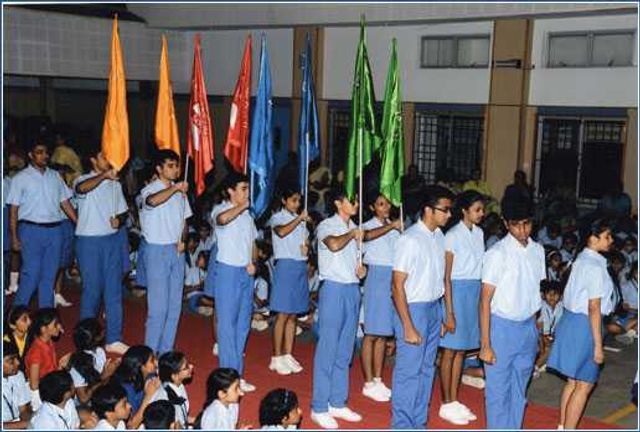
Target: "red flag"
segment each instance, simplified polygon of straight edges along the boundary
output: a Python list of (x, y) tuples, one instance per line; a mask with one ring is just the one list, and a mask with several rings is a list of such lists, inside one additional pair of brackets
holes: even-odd
[(239, 76), (234, 92), (231, 109), (229, 127), (224, 147), (224, 154), (236, 172), (246, 173), (248, 149), (249, 127), (249, 113), (251, 78), (251, 36), (248, 36), (245, 44), (245, 48)]
[(205, 177), (207, 173), (213, 169), (214, 150), (213, 139), (214, 135), (211, 120), (201, 60), (200, 37), (196, 35), (195, 40), (193, 69), (192, 74), (190, 104), (187, 132), (187, 147), (188, 155), (194, 160), (194, 177), (196, 185), (196, 196), (201, 195), (205, 189)]

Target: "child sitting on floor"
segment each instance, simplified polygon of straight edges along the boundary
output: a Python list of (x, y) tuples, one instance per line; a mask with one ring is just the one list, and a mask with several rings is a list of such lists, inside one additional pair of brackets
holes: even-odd
[(540, 331), (539, 342), (539, 351), (534, 368), (533, 377), (538, 378), (542, 372), (546, 371), (546, 362), (553, 344), (555, 328), (562, 315), (564, 307), (561, 298), (561, 286), (559, 282), (551, 281), (543, 281), (541, 284), (543, 300), (537, 323), (537, 326)]
[(296, 393), (286, 389), (280, 388), (271, 391), (261, 400), (259, 411), (259, 417), (261, 429), (268, 430), (275, 430), (298, 429), (302, 418), (302, 411), (299, 405)]

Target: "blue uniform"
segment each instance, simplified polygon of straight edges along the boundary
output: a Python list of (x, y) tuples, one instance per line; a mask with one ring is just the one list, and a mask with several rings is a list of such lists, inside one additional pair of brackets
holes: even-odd
[(18, 206), (18, 237), (22, 246), (21, 253), (22, 263), (19, 288), (14, 301), (14, 305), (28, 305), (34, 292), (38, 291), (38, 305), (41, 308), (54, 306), (54, 284), (61, 260), (62, 248), (62, 235), (60, 205), (70, 198), (69, 192), (58, 172), (46, 168), (44, 174), (30, 164), (13, 178), (6, 204)]
[(80, 319), (97, 317), (102, 300), (104, 301), (106, 320), (106, 343), (108, 344), (122, 340), (122, 299), (121, 278), (123, 273), (118, 230), (111, 227), (110, 218), (128, 211), (120, 182), (104, 179), (97, 187), (85, 194), (77, 192), (77, 185), (99, 174), (93, 172), (80, 177), (75, 181), (78, 207), (78, 223), (76, 229), (76, 253), (81, 274), (83, 287), (80, 309)]
[(144, 216), (141, 220), (143, 234), (146, 244), (142, 258), (146, 269), (148, 314), (146, 323), (145, 344), (157, 353), (163, 353), (173, 349), (181, 309), (184, 278), (184, 253), (178, 253), (177, 246), (182, 236), (185, 220), (191, 216), (192, 212), (187, 199), (182, 193), (176, 192), (165, 202), (155, 207), (150, 206), (146, 201), (148, 197), (169, 187), (158, 179), (146, 186), (141, 192), (144, 209)]

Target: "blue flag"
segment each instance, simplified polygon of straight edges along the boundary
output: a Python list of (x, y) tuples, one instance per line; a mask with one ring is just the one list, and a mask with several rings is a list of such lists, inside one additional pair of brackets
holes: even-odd
[(312, 57), (310, 36), (307, 32), (305, 51), (303, 55), (303, 62), (302, 66), (303, 72), (301, 97), (302, 99), (298, 135), (299, 180), (301, 193), (305, 193), (308, 181), (308, 171), (309, 163), (319, 157), (320, 153), (319, 121), (314, 88), (311, 58)]
[(273, 150), (271, 77), (265, 36), (263, 33), (261, 41), (260, 72), (257, 96), (251, 126), (248, 166), (250, 170), (250, 188), (252, 211), (255, 217), (259, 218), (269, 206), (274, 186), (274, 155)]

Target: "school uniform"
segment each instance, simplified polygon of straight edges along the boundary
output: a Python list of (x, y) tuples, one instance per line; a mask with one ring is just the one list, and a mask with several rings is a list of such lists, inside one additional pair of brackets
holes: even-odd
[(308, 233), (305, 222), (299, 223), (291, 233), (283, 237), (278, 236), (275, 231), (275, 227), (286, 225), (296, 219), (297, 215), (289, 212), (285, 208), (274, 214), (268, 223), (272, 229), (273, 254), (275, 262), (274, 276), (270, 294), (270, 309), (275, 312), (290, 314), (303, 314), (309, 309), (309, 299), (306, 257), (301, 251), (301, 247), (307, 239)]
[(578, 256), (573, 265), (572, 271), (563, 294), (564, 306), (564, 313), (556, 328), (554, 345), (551, 350), (547, 363), (547, 367), (553, 369), (570, 378), (581, 381), (592, 383), (596, 383), (600, 372), (600, 366), (593, 361), (594, 350), (594, 343), (588, 309), (589, 299), (601, 298), (601, 312), (603, 317), (611, 313), (616, 305), (613, 301), (614, 287), (608, 272), (606, 258), (593, 250), (586, 248)]
[(201, 429), (206, 430), (235, 430), (238, 421), (239, 409), (239, 403), (233, 403), (226, 406), (216, 398), (204, 411), (201, 420)]
[[(482, 229), (474, 224), (470, 229), (461, 221), (450, 229), (445, 236), (445, 249), (453, 255), (453, 264), (451, 273), (452, 293), (452, 303), (456, 324), (454, 334), (448, 332), (441, 338), (440, 346), (456, 350), (470, 350), (480, 347), (480, 336), (478, 311), (481, 286), (482, 261), (485, 250), (484, 245), (484, 234)], [(443, 300), (443, 316), (446, 316), (446, 306)]]
[[(106, 363), (106, 353), (102, 347), (98, 347), (95, 351), (88, 350), (84, 350), (85, 353), (90, 355), (93, 359), (93, 367), (100, 375), (103, 371)], [(87, 383), (85, 379), (76, 369), (72, 367), (69, 371), (73, 381), (75, 388), (83, 387), (87, 387)]]
[[(143, 287), (147, 287), (146, 269), (144, 257), (144, 251), (146, 248), (146, 241), (142, 230), (140, 233), (140, 240), (138, 246), (138, 253), (137, 253), (135, 282), (137, 286)], [(135, 202), (138, 209), (138, 216), (141, 227), (144, 225), (145, 208), (141, 193), (135, 197)]]
[(122, 420), (118, 421), (117, 425), (118, 426), (114, 427), (105, 419), (100, 419), (102, 420), (99, 420), (94, 429), (95, 430), (126, 430), (126, 425), (124, 421)]
[(43, 173), (30, 164), (13, 178), (7, 201), (9, 205), (18, 206), (18, 236), (22, 245), (21, 252), (22, 262), (19, 287), (14, 300), (14, 305), (28, 305), (36, 289), (38, 293), (38, 308), (54, 307), (54, 284), (61, 260), (62, 248), (62, 235), (60, 205), (71, 197), (60, 175), (47, 167)]
[(19, 371), (14, 375), (6, 377), (2, 376), (2, 422), (15, 422), (20, 420), (20, 408), (30, 403), (31, 401), (31, 392), (23, 373)]
[[(190, 407), (188, 395), (184, 384), (177, 386), (169, 382), (164, 382), (152, 397), (151, 403), (160, 400), (166, 400), (171, 402), (175, 408), (175, 420), (184, 428), (186, 428), (188, 420), (188, 415)], [(172, 398), (169, 397), (169, 391), (172, 391)]]
[(553, 309), (547, 302), (543, 300), (540, 311), (540, 316), (538, 320), (542, 326), (542, 335), (549, 335), (553, 336), (556, 328), (563, 314), (564, 307), (562, 301), (559, 301)]
[(494, 295), (491, 302), (490, 341), (497, 360), (493, 365), (485, 364), (485, 374), (486, 378), (485, 399), (487, 423), (488, 429), (521, 429), (526, 403), (526, 387), (532, 373), (538, 348), (538, 334), (534, 316), (541, 306), (540, 283), (546, 276), (544, 248), (529, 238), (526, 247), (522, 246), (511, 234), (507, 235), (484, 254), (482, 281), (495, 287)]
[[(76, 226), (74, 224), (68, 217), (60, 207), (59, 211), (61, 219), (62, 245), (60, 268), (67, 268), (71, 266), (73, 262), (74, 253), (74, 234)], [(73, 196), (73, 190), (65, 184), (62, 184), (66, 191), (65, 194), (71, 197), (69, 201), (72, 206), (77, 210), (77, 204)]]
[(167, 188), (163, 182), (158, 179), (146, 186), (141, 192), (144, 208), (144, 215), (142, 229), (146, 244), (143, 256), (147, 274), (147, 295), (148, 311), (145, 336), (145, 344), (157, 353), (163, 353), (173, 349), (179, 319), (181, 311), (184, 276), (184, 253), (178, 253), (177, 246), (182, 237), (185, 221), (193, 214), (188, 201), (182, 192), (176, 192), (165, 202), (155, 207), (148, 205), (146, 201), (150, 196)]
[[(254, 288), (253, 276), (249, 275), (246, 268), (252, 261), (253, 245), (257, 235), (257, 231), (252, 217), (247, 209), (226, 225), (216, 225), (217, 251), (213, 279), (214, 298), (216, 302), (217, 340), (219, 348), (219, 367), (228, 367), (236, 369), (242, 377), (244, 370), (244, 351), (250, 328)], [(213, 208), (212, 217), (215, 221), (221, 213), (234, 207), (228, 200)]]
[(324, 239), (330, 236), (342, 236), (357, 227), (350, 219), (346, 222), (337, 214), (318, 224), (317, 231), (319, 275), (323, 283), (319, 295), (318, 317), (319, 335), (314, 357), (312, 409), (315, 413), (327, 413), (330, 405), (334, 408), (345, 408), (349, 390), (349, 370), (356, 336), (360, 301), (359, 281), (356, 272), (358, 264), (357, 240), (350, 240), (345, 247), (333, 253), (324, 243)]
[(442, 320), (442, 309), (440, 301), (444, 291), (445, 245), (444, 235), (438, 227), (432, 232), (423, 221), (419, 220), (401, 235), (396, 245), (393, 270), (407, 274), (404, 290), (413, 325), (422, 338), (421, 344), (417, 345), (409, 344), (405, 341), (404, 328), (398, 314), (394, 312), (394, 326), (396, 341), (396, 359), (392, 379), (392, 419), (391, 428), (396, 429), (421, 429), (426, 427), (435, 369), (435, 359), (440, 338), (440, 328)]
[[(363, 307), (364, 317), (364, 333), (368, 335), (387, 336), (393, 335), (393, 314), (394, 308), (391, 293), (391, 288), (394, 252), (395, 244), (401, 233), (393, 229), (384, 235), (373, 240), (364, 242), (364, 254), (363, 261), (367, 266), (367, 274), (364, 285)], [(374, 217), (362, 225), (363, 230), (368, 231), (385, 226), (378, 218)]]
[(198, 252), (197, 250), (192, 253), (186, 251), (185, 258), (188, 256), (188, 260), (185, 259), (185, 274), (184, 285), (187, 286), (198, 286), (202, 282), (201, 275), (201, 270), (198, 266), (197, 262), (198, 256)]
[(80, 320), (88, 318), (96, 318), (103, 301), (106, 318), (106, 343), (108, 344), (122, 340), (122, 293), (121, 280), (123, 272), (122, 268), (121, 247), (117, 229), (111, 227), (110, 217), (126, 212), (128, 208), (119, 182), (108, 179), (103, 180), (97, 187), (85, 194), (79, 193), (77, 188), (79, 184), (98, 175), (95, 171), (79, 177), (75, 182), (75, 186), (78, 208), (78, 222), (76, 228), (76, 253), (81, 274), (83, 287), (80, 305)]
[(79, 429), (80, 422), (73, 399), (69, 399), (66, 403), (63, 409), (48, 402), (43, 403), (31, 419), (27, 429), (46, 430), (64, 430)]
[(638, 289), (637, 280), (629, 279), (621, 284), (621, 291), (623, 302), (628, 304), (632, 308), (638, 310)]

